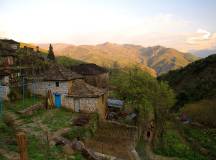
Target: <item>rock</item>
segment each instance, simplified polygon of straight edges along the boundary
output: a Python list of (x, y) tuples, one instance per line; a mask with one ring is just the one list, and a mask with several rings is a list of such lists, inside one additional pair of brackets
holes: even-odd
[(72, 148), (78, 151), (82, 151), (85, 147), (83, 143), (81, 141), (75, 140), (72, 142)]
[(63, 152), (66, 154), (71, 155), (73, 155), (75, 152), (69, 144), (66, 144), (63, 148)]
[(209, 151), (207, 149), (203, 148), (200, 149), (201, 154), (206, 155), (210, 154), (209, 153)]

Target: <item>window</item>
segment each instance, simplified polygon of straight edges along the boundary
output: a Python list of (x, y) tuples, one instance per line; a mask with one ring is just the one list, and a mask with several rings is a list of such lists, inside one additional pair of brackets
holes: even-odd
[(59, 87), (59, 81), (56, 82), (56, 87)]

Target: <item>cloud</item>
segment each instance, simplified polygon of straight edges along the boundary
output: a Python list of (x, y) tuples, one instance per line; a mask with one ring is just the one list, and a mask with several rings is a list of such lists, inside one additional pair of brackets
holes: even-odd
[(186, 42), (189, 44), (195, 44), (203, 42), (201, 41), (206, 41), (211, 39), (212, 34), (209, 32), (203, 29), (198, 29), (195, 36), (194, 36), (187, 38)]

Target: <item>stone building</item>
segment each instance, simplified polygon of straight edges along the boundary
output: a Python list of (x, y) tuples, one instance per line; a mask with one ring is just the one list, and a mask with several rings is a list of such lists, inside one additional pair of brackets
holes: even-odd
[(77, 112), (82, 112), (86, 113), (97, 112), (99, 113), (101, 119), (105, 119), (106, 112), (107, 106), (106, 108), (107, 96), (107, 91), (103, 89), (98, 88), (86, 83), (84, 80), (82, 80), (78, 79), (80, 80), (75, 80), (72, 84), (71, 88), (69, 89), (69, 93), (65, 98), (65, 104), (66, 108), (70, 109)]
[(16, 52), (18, 48), (19, 50), (19, 43), (13, 40), (4, 39), (0, 39), (0, 98), (3, 98), (4, 100), (8, 100), (8, 95), (10, 91), (10, 85), (13, 84), (15, 78), (20, 75), (19, 70), (15, 67), (16, 61), (16, 56), (17, 58)]
[(95, 87), (88, 84), (83, 80), (83, 76), (69, 70), (63, 67), (57, 66), (58, 65), (53, 65), (44, 73), (40, 76), (37, 76), (37, 80), (29, 81), (28, 89), (34, 94), (45, 96), (47, 95), (48, 91), (51, 91), (52, 95), (53, 95), (54, 103), (57, 108), (61, 106), (76, 112), (83, 112), (87, 113), (94, 112), (98, 112), (102, 120), (103, 119), (105, 118), (106, 104), (107, 94), (106, 90), (103, 90)]
[(11, 39), (0, 39), (0, 48), (5, 48), (12, 51), (17, 51), (15, 50), (19, 49), (20, 45), (20, 43)]
[(8, 100), (8, 95), (10, 91), (9, 83), (10, 77), (10, 73), (6, 72), (5, 71), (0, 69), (0, 98), (2, 98), (4, 100)]
[(72, 66), (71, 69), (73, 71), (84, 76), (85, 81), (91, 85), (95, 86), (99, 88), (108, 88), (109, 75), (108, 70), (95, 64), (91, 63), (87, 64), (83, 64)]
[(15, 64), (16, 52), (17, 49), (19, 49), (19, 43), (13, 40), (1, 39), (0, 40), (0, 67), (7, 67)]

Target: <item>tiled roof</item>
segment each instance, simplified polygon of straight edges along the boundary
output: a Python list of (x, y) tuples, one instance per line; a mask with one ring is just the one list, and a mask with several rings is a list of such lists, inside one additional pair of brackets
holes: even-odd
[(64, 67), (57, 65), (53, 65), (49, 67), (48, 70), (46, 70), (43, 74), (43, 76), (42, 74), (44, 80), (59, 81), (71, 80), (75, 79), (79, 79), (83, 78), (82, 75), (76, 73), (71, 71), (72, 70), (67, 69)]
[(77, 73), (84, 75), (95, 75), (109, 72), (104, 68), (92, 63), (88, 63), (90, 64), (84, 64), (76, 65), (71, 67), (71, 70)]
[(69, 90), (69, 92), (68, 96), (77, 97), (81, 97), (85, 98), (90, 97), (98, 97), (103, 95), (104, 93), (105, 95), (106, 90), (100, 89), (96, 87), (90, 85), (84, 82), (84, 80), (78, 79), (80, 80), (76, 80), (72, 82), (72, 86)]

